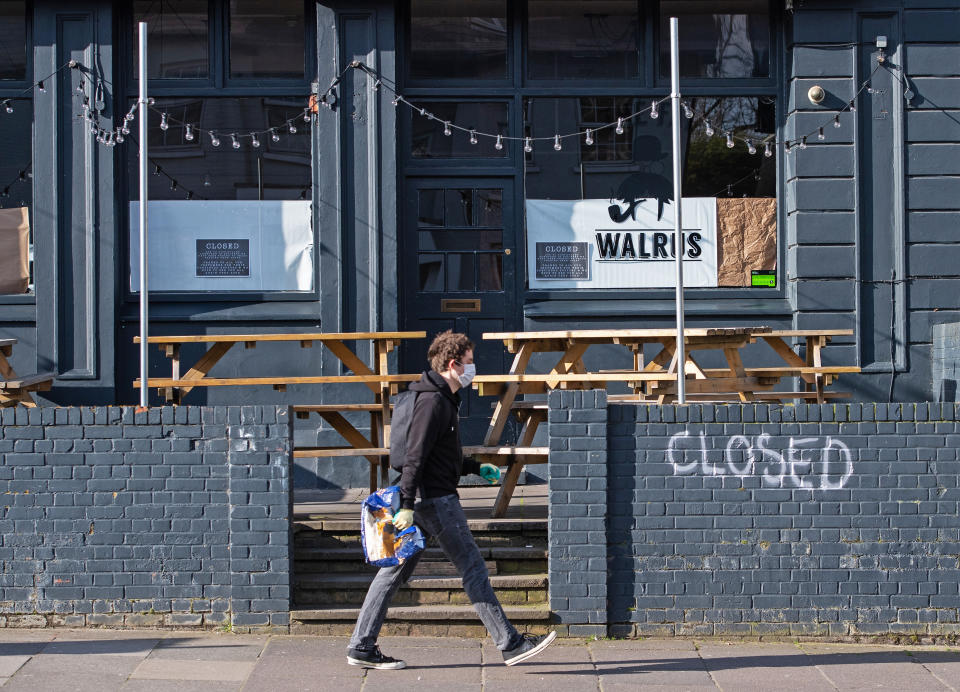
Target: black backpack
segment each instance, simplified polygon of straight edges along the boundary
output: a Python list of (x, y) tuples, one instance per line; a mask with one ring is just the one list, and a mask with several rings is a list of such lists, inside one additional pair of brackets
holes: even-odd
[(390, 433), (390, 467), (397, 471), (402, 471), (407, 447), (407, 438), (413, 415), (415, 403), (418, 392), (408, 389), (398, 394), (394, 399)]

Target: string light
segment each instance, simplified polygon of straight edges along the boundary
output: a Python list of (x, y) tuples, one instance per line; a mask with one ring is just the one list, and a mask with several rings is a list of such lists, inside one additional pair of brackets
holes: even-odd
[(6, 100), (5, 102), (4, 100), (4, 107), (7, 114), (11, 114), (14, 113), (14, 109), (10, 100)]
[(304, 112), (303, 119), (305, 124), (310, 125), (312, 122), (312, 114), (309, 109)]
[(185, 129), (184, 137), (186, 141), (190, 141), (192, 142), (195, 138), (192, 127), (192, 125), (188, 124)]
[(771, 142), (768, 141), (764, 143), (764, 157), (771, 158), (773, 154)]
[(801, 138), (800, 145), (800, 149), (806, 149), (807, 147), (807, 136), (805, 135)]
[(706, 121), (705, 126), (705, 133), (707, 137), (714, 137), (715, 131), (712, 125), (709, 121)]
[(289, 134), (293, 135), (297, 134), (297, 129), (294, 123), (291, 121), (288, 125), (288, 130)]
[(561, 151), (562, 147), (559, 135), (555, 135), (553, 147), (555, 151)]
[[(614, 132), (618, 135), (622, 135), (624, 133), (623, 122), (623, 118), (619, 117), (617, 121), (617, 124)], [(656, 116), (651, 115), (655, 118)]]
[(161, 130), (166, 131), (169, 129), (168, 116), (166, 112), (161, 115), (161, 121), (159, 126)]
[(825, 140), (825, 135), (824, 128), (825, 127), (821, 126), (818, 129), (818, 140), (822, 141)]
[(257, 135), (254, 131), (251, 135), (251, 146), (254, 148), (259, 148), (261, 145), (261, 143), (257, 136)]
[(503, 149), (502, 136), (503, 135), (498, 134), (496, 140), (494, 147), (498, 151)]
[(280, 142), (280, 136), (275, 128), (270, 131), (271, 133), (271, 140), (275, 143)]
[(230, 135), (232, 140), (232, 145), (233, 149), (237, 150), (240, 149), (240, 143), (238, 137), (236, 133), (234, 133)]
[(747, 138), (746, 143), (749, 155), (755, 155), (757, 152), (756, 148), (752, 140), (748, 139)]
[(686, 102), (683, 102), (682, 105), (685, 117), (688, 119), (692, 119), (694, 115), (692, 110)]
[(659, 119), (658, 103), (655, 99), (651, 104), (650, 115), (651, 119)]
[(43, 80), (41, 80), (37, 82), (37, 86), (40, 93), (46, 93), (46, 89)]
[(444, 127), (443, 134), (448, 137), (452, 135), (452, 132), (450, 127), (450, 123), (449, 121), (445, 121), (444, 123)]
[(851, 112), (856, 112), (856, 110), (855, 99), (849, 102), (848, 110)]
[(475, 130), (470, 130), (469, 141), (470, 145), (475, 145), (479, 142), (478, 141)]
[(791, 144), (789, 140), (788, 140), (784, 142), (784, 145), (785, 153), (788, 154), (791, 152)]
[(833, 127), (837, 129), (841, 127), (840, 115), (838, 113), (834, 118), (833, 123)]
[(735, 144), (731, 132), (728, 131), (726, 134), (726, 148), (730, 149), (734, 148)]
[(210, 132), (211, 145), (214, 147), (218, 147), (221, 145), (221, 141), (215, 132)]
[(85, 83), (83, 79), (84, 78), (81, 78), (76, 88), (76, 92), (79, 93), (84, 93), (85, 87)]
[(533, 149), (532, 141), (530, 137), (525, 137), (524, 142), (524, 152), (531, 153)]
[(161, 168), (159, 165), (155, 165), (154, 171), (153, 174), (158, 177), (161, 173)]
[(594, 139), (592, 135), (592, 130), (588, 128), (586, 131), (585, 140), (585, 145), (592, 146), (594, 143)]

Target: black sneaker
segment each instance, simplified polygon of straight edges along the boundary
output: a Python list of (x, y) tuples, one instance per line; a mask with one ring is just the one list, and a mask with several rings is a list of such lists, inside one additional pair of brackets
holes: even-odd
[(546, 635), (538, 636), (524, 634), (522, 643), (514, 648), (502, 652), (505, 664), (511, 666), (527, 660), (538, 654), (547, 648), (556, 637), (556, 632), (552, 631)]
[(398, 670), (407, 667), (404, 661), (383, 655), (379, 647), (375, 647), (370, 651), (362, 651), (354, 649), (348, 650), (347, 662), (351, 665), (383, 670)]

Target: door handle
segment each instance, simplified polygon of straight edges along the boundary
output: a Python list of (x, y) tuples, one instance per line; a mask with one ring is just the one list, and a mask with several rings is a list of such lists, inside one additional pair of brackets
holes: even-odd
[(504, 248), (504, 254), (507, 255), (511, 255), (512, 251), (510, 248), (506, 248), (505, 250)]

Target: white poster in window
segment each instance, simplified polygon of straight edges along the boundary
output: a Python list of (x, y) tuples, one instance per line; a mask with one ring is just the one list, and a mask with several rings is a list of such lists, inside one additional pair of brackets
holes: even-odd
[[(640, 199), (627, 204), (619, 200), (592, 199), (584, 200), (534, 200), (526, 200), (528, 279), (530, 289), (585, 288), (675, 288), (675, 266), (674, 203), (661, 203), (656, 199)], [(684, 287), (713, 287), (718, 286), (716, 198), (689, 198), (682, 201)]]
[[(210, 291), (225, 292), (310, 291), (313, 287), (313, 238), (310, 201), (243, 201), (223, 200), (203, 201), (150, 201), (148, 209), (148, 260), (150, 291)], [(139, 292), (139, 202), (130, 202), (130, 261), (131, 291)]]

